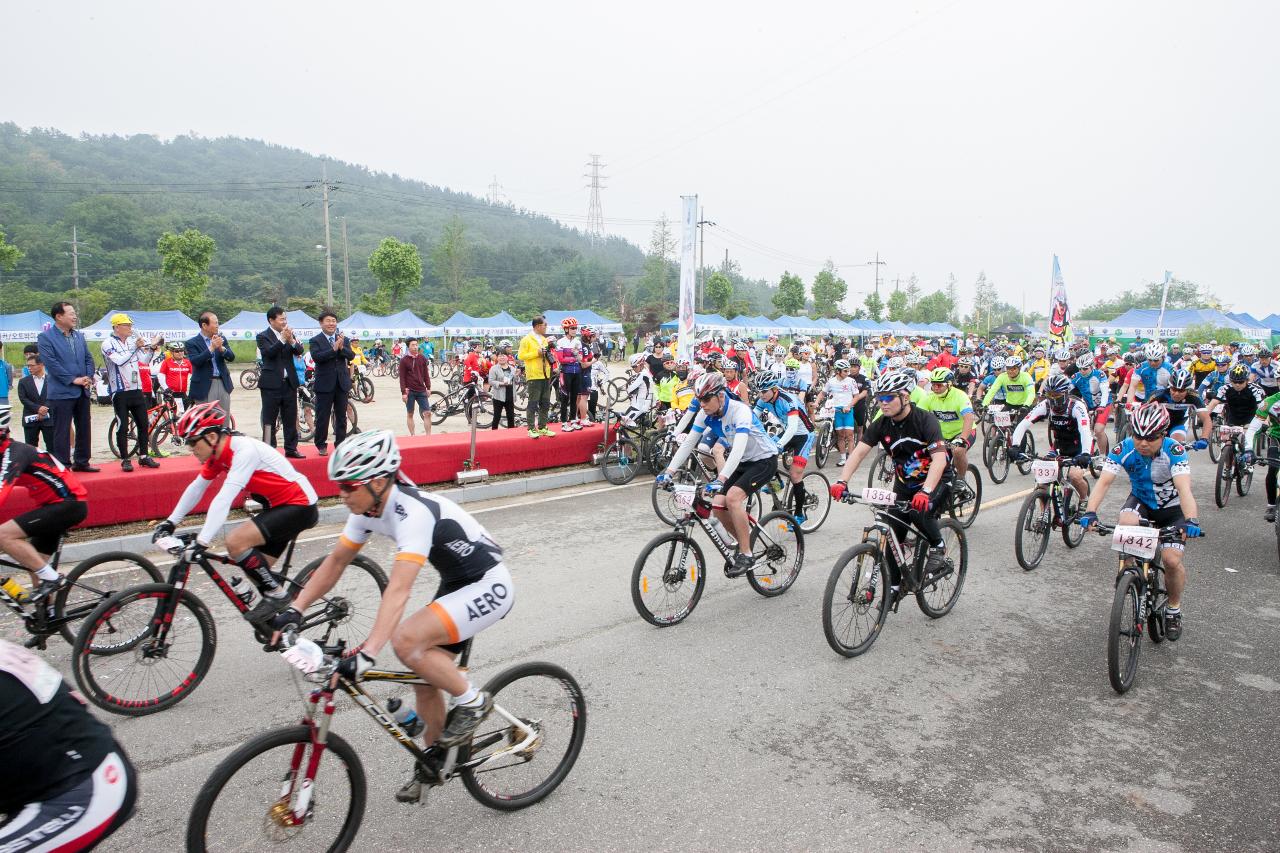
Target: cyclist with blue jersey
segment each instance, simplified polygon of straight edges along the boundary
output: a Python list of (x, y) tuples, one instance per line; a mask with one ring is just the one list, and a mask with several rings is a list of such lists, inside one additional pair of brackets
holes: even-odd
[[(1152, 399), (1135, 411), (1130, 422), (1133, 436), (1119, 443), (1106, 458), (1101, 476), (1078, 523), (1086, 529), (1098, 519), (1097, 512), (1115, 478), (1123, 472), (1130, 478), (1130, 494), (1122, 508), (1118, 521), (1122, 525), (1135, 525), (1145, 520), (1155, 527), (1176, 526), (1182, 528), (1186, 536), (1195, 537), (1200, 535), (1197, 506), (1191, 490), (1190, 468), (1185, 447), (1167, 436), (1170, 420), (1168, 411), (1163, 404)], [(1178, 640), (1182, 628), (1181, 597), (1185, 587), (1186, 575), (1183, 558), (1184, 542), (1163, 544), (1160, 556), (1165, 570), (1168, 601), (1166, 623), (1169, 640)]]
[(724, 465), (714, 480), (704, 486), (705, 493), (714, 496), (712, 503), (717, 519), (727, 526), (737, 541), (739, 552), (726, 568), (726, 576), (737, 577), (749, 571), (753, 565), (746, 500), (772, 478), (777, 470), (777, 447), (749, 406), (727, 393), (723, 376), (718, 373), (706, 373), (697, 380), (693, 392), (700, 406), (690, 432), (666, 468), (656, 479), (660, 486), (670, 482), (673, 473), (682, 467), (696, 445), (708, 439), (725, 447), (729, 451)]
[(1090, 353), (1084, 352), (1075, 361), (1077, 372), (1068, 378), (1073, 386), (1072, 394), (1083, 400), (1091, 418), (1095, 447), (1098, 453), (1105, 455), (1109, 449), (1106, 427), (1111, 411), (1110, 385), (1106, 374), (1097, 367), (1093, 357)]
[[(1167, 361), (1165, 347), (1157, 342), (1149, 342), (1142, 348), (1145, 361), (1135, 367), (1121, 393), (1122, 399), (1143, 401), (1150, 400), (1169, 385), (1174, 370), (1172, 364)], [(1137, 389), (1137, 383), (1141, 383), (1142, 391), (1140, 395)]]
[[(1189, 422), (1193, 416), (1199, 419), (1199, 434), (1204, 437), (1210, 434), (1210, 416), (1203, 400), (1192, 388), (1194, 380), (1190, 372), (1184, 369), (1179, 369), (1174, 372), (1169, 386), (1153, 398), (1164, 405), (1170, 416), (1169, 435), (1173, 440), (1187, 444), (1189, 432)], [(1208, 447), (1208, 441), (1202, 437), (1194, 443), (1195, 450), (1202, 450)]]
[(1203, 399), (1211, 401), (1216, 399), (1219, 389), (1224, 385), (1228, 384), (1228, 375), (1232, 366), (1231, 358), (1224, 353), (1218, 353), (1213, 359), (1215, 370), (1205, 375), (1198, 385), (1198, 391)]
[(793, 485), (794, 515), (802, 523), (806, 520), (802, 512), (806, 495), (803, 479), (808, 459), (816, 440), (804, 402), (798, 396), (782, 391), (776, 379), (767, 376), (762, 379), (759, 386), (759, 395), (752, 414), (768, 415), (776, 419), (784, 425), (784, 430), (777, 440), (779, 452), (793, 454), (789, 474)]
[(1275, 364), (1272, 359), (1272, 353), (1264, 347), (1259, 353), (1256, 362), (1250, 364), (1249, 368), (1254, 382), (1262, 388), (1265, 394), (1270, 395), (1280, 391), (1280, 375)]

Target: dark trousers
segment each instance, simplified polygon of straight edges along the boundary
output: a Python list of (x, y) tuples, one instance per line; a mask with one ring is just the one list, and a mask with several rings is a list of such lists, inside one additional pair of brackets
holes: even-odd
[(148, 440), (147, 407), (145, 396), (141, 390), (136, 389), (115, 392), (112, 396), (112, 404), (117, 420), (116, 447), (120, 449), (121, 459), (126, 459), (131, 455), (134, 448), (128, 444), (128, 423), (131, 416), (133, 420), (137, 439), (137, 454), (140, 458), (148, 455)]
[(317, 392), (315, 396), (315, 446), (324, 449), (327, 445), (330, 418), (332, 417), (334, 428), (334, 446), (342, 443), (347, 435), (346, 409), (349, 395), (348, 391), (337, 389), (331, 392)]
[[(261, 410), (261, 421), (263, 429), (263, 441), (273, 447), (276, 447), (276, 418), (282, 419), (284, 447), (286, 451), (296, 451), (298, 442), (297, 418), (298, 398), (296, 389), (286, 386), (278, 389), (260, 389), (262, 401)], [(345, 423), (345, 405), (343, 410)]]
[(493, 430), (497, 430), (504, 410), (507, 423), (507, 428), (514, 428), (515, 407), (514, 396), (514, 392), (508, 388), (508, 397), (504, 400), (493, 399), (492, 403), (494, 412), (492, 427)]
[(529, 379), (526, 384), (527, 390), (527, 422), (529, 430), (535, 429), (546, 428), (547, 424), (550, 404), (551, 381), (547, 379)]
[(35, 425), (24, 424), (25, 442), (34, 447), (39, 447), (39, 440), (43, 437), (45, 449), (52, 454), (55, 431), (49, 418)]
[[(65, 465), (88, 465), (91, 453), (91, 429), (90, 404), (88, 396), (83, 394), (73, 399), (48, 400), (48, 404), (53, 415), (54, 438), (51, 454)], [(73, 425), (76, 433), (74, 460), (71, 453), (71, 432)]]

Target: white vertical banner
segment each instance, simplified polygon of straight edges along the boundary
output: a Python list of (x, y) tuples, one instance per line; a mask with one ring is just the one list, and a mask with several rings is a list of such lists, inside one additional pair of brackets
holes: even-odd
[(1166, 270), (1164, 276), (1160, 309), (1156, 332), (1153, 337), (1157, 339), (1163, 338), (1165, 334), (1164, 325), (1168, 291), (1172, 276), (1171, 272)]
[(697, 220), (697, 195), (692, 196), (683, 196), (680, 273), (677, 358), (686, 362), (692, 362), (692, 352), (695, 340), (695, 315), (696, 259), (695, 255)]

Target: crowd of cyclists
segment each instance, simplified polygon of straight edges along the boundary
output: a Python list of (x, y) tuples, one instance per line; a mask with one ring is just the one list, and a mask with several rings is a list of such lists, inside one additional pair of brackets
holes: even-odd
[[(1067, 523), (1090, 528), (1113, 481), (1123, 473), (1131, 485), (1118, 522), (1180, 528), (1188, 539), (1199, 535), (1198, 507), (1190, 486), (1190, 451), (1207, 448), (1218, 424), (1246, 429), (1243, 464), (1254, 464), (1258, 436), (1280, 439), (1280, 383), (1271, 352), (1248, 343), (1162, 344), (1077, 341), (1049, 346), (1001, 339), (869, 340), (855, 346), (849, 339), (700, 338), (689, 360), (680, 359), (673, 339), (656, 334), (630, 359), (625, 394), (616, 411), (623, 424), (666, 425), (679, 444), (656, 481), (668, 484), (697, 452), (709, 459), (715, 473), (700, 487), (739, 549), (724, 571), (733, 578), (753, 569), (748, 507), (752, 497), (784, 469), (791, 483), (792, 515), (801, 523), (809, 502), (803, 477), (821, 442), (830, 441), (840, 470), (829, 489), (832, 500), (846, 499), (852, 477), (871, 453), (882, 450), (893, 468), (891, 517), (922, 532), (929, 545), (921, 583), (938, 582), (956, 569), (943, 544), (938, 518), (973, 463), (969, 457), (991, 412), (1010, 415), (1006, 453), (1022, 462), (1025, 437), (1035, 423), (1046, 422), (1053, 456), (1073, 466), (1068, 476), (1081, 508)], [(188, 561), (214, 545), (239, 494), (253, 494), (266, 508), (222, 537), (228, 554), (246, 576), (231, 583), (246, 605), (244, 615), (261, 637), (274, 639), (300, 623), (308, 605), (327, 593), (372, 534), (383, 534), (395, 543), (393, 567), (369, 635), (340, 662), (340, 675), (357, 682), (389, 643), (399, 660), (426, 682), (417, 695), (427, 745), (456, 746), (473, 733), (494, 704), (454, 662), (460, 645), (510, 612), (516, 593), (500, 545), (473, 516), (445, 497), (418, 489), (403, 473), (396, 437), (384, 429), (350, 435), (327, 459), (328, 472), (350, 514), (338, 543), (302, 589), (290, 589), (273, 569), (286, 547), (318, 522), (317, 491), (280, 451), (238, 432), (218, 401), (186, 406), (173, 429), (202, 465), (170, 514), (155, 526), (153, 542), (179, 547)], [(72, 471), (46, 452), (16, 439), (11, 410), (0, 406), (0, 508), (16, 487), (25, 487), (38, 507), (0, 524), (0, 548), (30, 572), (31, 589), (21, 596), (35, 611), (48, 613), (65, 580), (53, 561), (64, 534), (87, 516), (88, 493)], [(557, 337), (537, 333), (537, 352), (499, 340), (489, 363), (482, 341), (468, 342), (461, 362), (464, 384), (488, 385), (496, 367), (545, 358), (545, 379), (559, 375), (563, 432), (586, 425), (594, 372), (606, 352), (570, 317)], [(121, 781), (134, 774), (122, 749), (97, 733), (74, 773), (50, 774), (21, 790), (7, 782), (0, 850), (35, 849), (56, 836), (31, 832), (32, 820), (66, 807), (66, 796), (97, 798), (105, 766)], [(23, 650), (0, 646), (0, 676), (17, 680), (32, 695), (0, 705), (3, 739), (41, 703), (65, 706), (65, 689)], [(1168, 638), (1183, 633), (1184, 541), (1161, 548), (1168, 585)], [(427, 562), (441, 575), (430, 605), (407, 614), (409, 593)], [(177, 527), (218, 480), (222, 482), (196, 535), (174, 540)], [(1266, 516), (1274, 522), (1280, 450), (1267, 440)], [(163, 388), (182, 389), (185, 375), (179, 346), (156, 373)], [(109, 823), (132, 804), (132, 793), (112, 786)], [(57, 840), (71, 845), (84, 821), (59, 823)], [(535, 420), (532, 399), (528, 424), (531, 439), (551, 434)], [(1091, 490), (1083, 473), (1101, 459), (1101, 476)], [(407, 790), (426, 782), (416, 766)], [(376, 344), (368, 357), (384, 357)]]

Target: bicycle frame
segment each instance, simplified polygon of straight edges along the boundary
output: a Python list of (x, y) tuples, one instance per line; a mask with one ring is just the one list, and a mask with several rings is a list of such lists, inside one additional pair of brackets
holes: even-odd
[[(74, 614), (65, 614), (62, 619), (49, 620), (39, 608), (29, 611), (24, 603), (19, 601), (2, 588), (0, 588), (0, 601), (22, 619), (28, 632), (37, 636), (50, 634), (54, 632), (62, 625), (84, 616), (98, 605), (96, 601), (77, 609)], [(0, 557), (0, 570), (12, 569), (27, 572), (33, 571), (5, 557)], [(61, 541), (51, 558), (50, 565), (57, 571), (61, 555)]]

